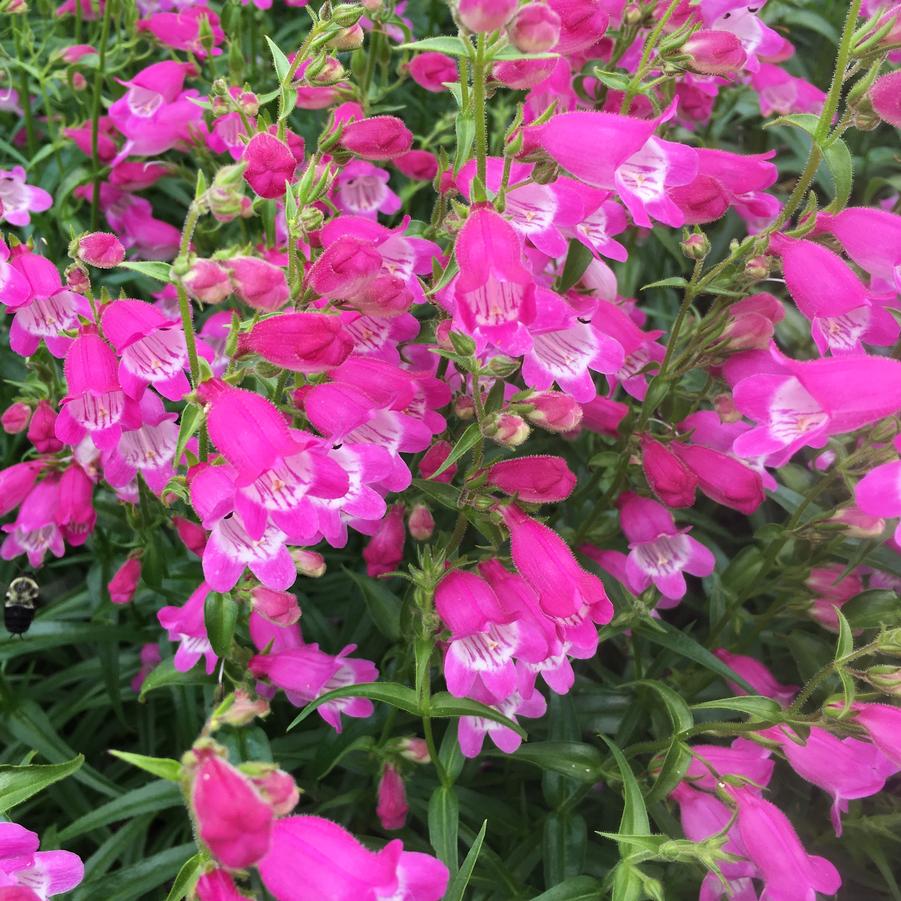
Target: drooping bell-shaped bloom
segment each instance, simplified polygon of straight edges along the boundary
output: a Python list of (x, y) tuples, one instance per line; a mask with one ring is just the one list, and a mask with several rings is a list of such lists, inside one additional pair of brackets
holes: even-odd
[(26, 183), (26, 172), (20, 165), (10, 170), (0, 170), (0, 221), (15, 226), (26, 226), (30, 224), (30, 214), (44, 212), (52, 206), (53, 198), (47, 191)]
[(402, 561), (406, 533), (403, 520), (404, 508), (402, 504), (395, 504), (391, 508), (364, 549), (363, 556), (366, 563), (367, 574), (372, 578), (394, 571)]
[(313, 374), (326, 371), (341, 364), (353, 349), (353, 340), (345, 328), (341, 317), (308, 311), (283, 314), (257, 322), (250, 331), (239, 336), (238, 353), (252, 352), (279, 366), (292, 371)]
[(231, 875), (223, 869), (213, 869), (201, 875), (196, 884), (195, 889), (198, 901), (251, 901), (246, 896), (239, 892)]
[(649, 435), (641, 435), (640, 444), (643, 470), (649, 485), (655, 495), (669, 507), (689, 507), (694, 503), (698, 479), (697, 475), (675, 454), (666, 446)]
[(205, 59), (208, 55), (219, 56), (222, 52), (218, 45), (222, 43), (225, 36), (220, 25), (219, 15), (206, 6), (198, 5), (172, 11), (158, 11), (147, 17), (136, 22), (136, 30), (149, 32), (163, 45), (171, 48), (190, 52), (199, 59)]
[(854, 712), (854, 721), (864, 729), (875, 746), (897, 767), (901, 767), (901, 708), (878, 703), (857, 702), (851, 705)]
[(662, 360), (666, 350), (655, 340), (664, 333), (660, 331), (643, 331), (620, 305), (602, 300), (598, 305), (592, 316), (592, 324), (602, 332), (617, 341), (623, 349), (625, 357), (622, 367), (614, 374), (607, 377), (612, 389), (620, 384), (629, 395), (639, 400), (643, 400), (647, 391), (647, 379), (653, 371), (655, 363)]
[(118, 377), (119, 363), (111, 347), (96, 334), (88, 332), (81, 335), (73, 342), (66, 356), (65, 370), (68, 392), (55, 424), (56, 435), (63, 443), (76, 446), (87, 433), (99, 449), (114, 447), (118, 442), (121, 432), (121, 424), (128, 405)]
[[(467, 758), (477, 757), (483, 746), (484, 740), (487, 735), (497, 748), (507, 754), (512, 754), (519, 748), (522, 742), (521, 736), (511, 728), (496, 721), (481, 717), (465, 716), (460, 718), (458, 725), (458, 741), (463, 756)], [(497, 701), (486, 688), (480, 690), (474, 689), (469, 696), (474, 699), (493, 707), (507, 718), (517, 722), (519, 716), (533, 718), (541, 717), (546, 713), (547, 705), (544, 696), (538, 690), (533, 690), (526, 697), (519, 691), (515, 691), (503, 700)]]
[[(390, 173), (365, 160), (355, 159), (341, 167), (333, 186), (332, 194), (335, 204), (342, 212), (374, 219), (380, 214), (391, 215), (399, 211), (402, 205), (401, 199), (389, 186)], [(394, 159), (395, 164), (407, 154), (402, 154)]]
[(837, 632), (839, 628), (836, 610), (863, 591), (863, 581), (858, 571), (845, 572), (846, 567), (842, 564), (837, 563), (814, 568), (805, 582), (806, 586), (814, 595), (808, 611), (810, 616), (828, 630)]
[(707, 576), (713, 572), (715, 561), (710, 550), (675, 525), (673, 518), (667, 509), (653, 500), (626, 493), (619, 500), (621, 526), (629, 542), (630, 551), (626, 565), (627, 575), (637, 594), (653, 583), (663, 595), (673, 600), (682, 599), (686, 590), (684, 572), (698, 576)]
[(875, 279), (901, 292), (901, 216), (877, 208), (849, 207), (836, 214), (822, 213), (817, 215), (816, 230), (829, 232), (839, 241), (845, 252), (854, 262)]
[(27, 494), (22, 501), (15, 521), (2, 526), (2, 531), (6, 533), (0, 552), (3, 559), (10, 560), (22, 554), (27, 555), (29, 563), (34, 569), (40, 567), (48, 550), (56, 557), (62, 557), (64, 552), (63, 536), (58, 522), (60, 477), (48, 476), (36, 484)]
[(770, 456), (772, 465), (781, 465), (803, 446), (821, 447), (829, 436), (851, 432), (895, 413), (901, 408), (901, 363), (893, 359), (852, 355), (808, 361), (799, 361), (784, 357), (773, 348), (767, 370), (738, 379), (733, 394), (736, 408), (758, 425), (735, 439), (733, 450), (740, 457)]
[(901, 71), (896, 70), (878, 78), (869, 90), (868, 95), (874, 111), (882, 121), (896, 127), (901, 127)]
[(354, 836), (334, 822), (316, 816), (293, 816), (277, 820), (273, 826), (269, 854), (257, 865), (264, 884), (274, 897), (299, 901), (354, 901), (365, 898), (405, 901), (441, 901), (450, 875), (444, 864), (428, 854), (404, 851), (400, 840), (391, 841), (378, 852), (367, 850)]
[(503, 700), (517, 689), (517, 673), (513, 659), (521, 655), (537, 663), (546, 655), (547, 645), (542, 636), (525, 620), (521, 621), (516, 609), (505, 609), (487, 581), (472, 572), (456, 570), (445, 576), (437, 586), (435, 597), (436, 610), (452, 634), (444, 661), (444, 672), (448, 690), (458, 698), (470, 695), (478, 679), (494, 699)]
[(730, 746), (706, 745), (691, 745), (692, 760), (686, 771), (685, 778), (693, 787), (710, 791), (715, 791), (722, 776), (740, 776), (750, 781), (758, 792), (770, 784), (776, 763), (771, 758), (771, 751), (758, 743), (741, 738), (733, 740)]
[(101, 319), (104, 333), (121, 358), (118, 375), (120, 385), (129, 397), (139, 398), (149, 383), (164, 397), (171, 400), (179, 400), (186, 394), (190, 387), (185, 371), (188, 361), (185, 338), (180, 321), (168, 318), (154, 305), (138, 300), (117, 300), (105, 308)]
[(271, 134), (264, 132), (253, 136), (244, 149), (242, 160), (247, 164), (242, 176), (258, 196), (268, 199), (284, 197), (286, 184), (292, 180), (297, 163), (288, 145)]
[(561, 35), (554, 49), (561, 54), (568, 54), (587, 49), (600, 42), (604, 35), (611, 17), (622, 11), (622, 4), (616, 0), (549, 0), (549, 5), (557, 14), (561, 22)]
[[(289, 701), (300, 708), (329, 691), (360, 683), (375, 682), (379, 671), (371, 661), (348, 656), (357, 646), (349, 644), (336, 655), (325, 653), (315, 644), (299, 644), (281, 649), (274, 647), (271, 653), (254, 656), (248, 664), (250, 670), (257, 678), (263, 678), (284, 691)], [(373, 713), (373, 704), (369, 699), (346, 697), (324, 703), (316, 709), (319, 715), (338, 732), (342, 731), (341, 714), (356, 718), (365, 718)]]
[(395, 766), (389, 763), (383, 768), (378, 787), (378, 801), (376, 812), (383, 829), (390, 831), (401, 829), (405, 824), (409, 809), (403, 779)]
[(158, 611), (157, 616), (160, 625), (167, 630), (170, 641), (178, 641), (179, 645), (174, 658), (174, 667), (181, 672), (186, 672), (192, 669), (198, 660), (203, 656), (207, 675), (214, 671), (218, 659), (212, 648), (207, 635), (204, 617), (204, 606), (211, 587), (202, 582), (182, 606), (166, 606)]
[(459, 80), (457, 65), (454, 59), (442, 53), (430, 51), (418, 54), (412, 58), (407, 67), (410, 77), (421, 87), (430, 92), (439, 93), (446, 90), (445, 83), (453, 83)]
[(56, 521), (66, 542), (73, 547), (82, 546), (93, 532), (96, 522), (96, 513), (93, 502), (94, 481), (82, 466), (73, 461), (63, 472), (59, 480), (58, 507), (56, 517)]
[(0, 470), (0, 516), (4, 516), (17, 507), (30, 494), (43, 467), (43, 463), (39, 461), (29, 460)]
[(765, 896), (772, 901), (815, 901), (817, 892), (833, 896), (842, 884), (841, 875), (830, 861), (807, 853), (790, 821), (778, 807), (765, 800), (749, 787), (726, 786), (725, 790), (736, 803), (738, 833), (747, 855), (756, 866), (765, 885)]
[(613, 608), (599, 579), (579, 565), (569, 547), (555, 531), (525, 514), (514, 505), (502, 507), (500, 512), (510, 532), (512, 556), (517, 569), (538, 595), (540, 606), (548, 616), (565, 621), (572, 617), (588, 617), (601, 625), (609, 622), (613, 614)]
[(491, 208), (479, 207), (471, 212), (457, 238), (455, 254), (461, 272), (454, 283), (455, 327), (479, 341), (489, 341), (506, 353), (518, 356), (531, 345), (532, 339), (525, 327), (535, 319), (535, 286), (532, 274), (523, 264), (520, 240), (512, 226)]
[(57, 412), (47, 401), (42, 399), (37, 405), (32, 413), (27, 433), (27, 438), (41, 454), (54, 453), (62, 449), (63, 445), (56, 437), (55, 430)]
[(76, 854), (64, 850), (50, 851), (39, 851), (39, 836), (16, 823), (5, 822), (0, 825), (0, 891), (7, 890), (9, 901), (45, 901), (50, 897), (72, 891), (83, 880), (84, 868), (82, 861)]
[(487, 484), (524, 501), (532, 503), (550, 503), (562, 501), (569, 496), (576, 484), (576, 477), (562, 457), (544, 455), (526, 457), (502, 461), (491, 465), (487, 471)]
[(888, 345), (897, 339), (899, 329), (891, 314), (880, 305), (847, 264), (835, 253), (812, 241), (791, 239), (775, 233), (770, 240), (770, 248), (781, 256), (787, 288), (801, 311), (812, 322), (812, 336), (822, 354), (828, 349), (835, 353), (862, 350), (861, 342)]
[(264, 312), (273, 312), (283, 306), (290, 299), (290, 292), (285, 272), (281, 267), (257, 257), (247, 256), (239, 256), (228, 259), (226, 265), (231, 277), (235, 295), (253, 309)]
[(111, 602), (118, 604), (126, 604), (132, 600), (141, 577), (142, 565), (139, 557), (130, 557), (120, 566), (107, 586)]
[(157, 155), (190, 138), (193, 130), (199, 128), (203, 118), (203, 109), (191, 100), (199, 92), (182, 90), (185, 78), (196, 71), (192, 64), (172, 61), (163, 61), (149, 66), (139, 72), (130, 81), (122, 82), (127, 92), (110, 107), (109, 116), (112, 123), (127, 139), (117, 158), (118, 162), (130, 155), (145, 156)]
[(778, 727), (766, 730), (760, 735), (778, 742), (783, 754), (797, 774), (807, 781), (821, 788), (832, 796), (831, 820), (837, 836), (842, 836), (841, 814), (847, 812), (849, 800), (873, 796), (882, 790), (888, 777), (894, 774), (901, 764), (892, 761), (874, 745), (851, 737), (840, 739), (820, 727), (812, 726), (803, 744), (797, 736), (790, 735), (788, 727)]
[[(797, 694), (798, 686), (780, 683), (769, 669), (761, 662), (753, 657), (733, 653), (724, 648), (716, 648), (713, 653), (752, 686), (758, 694), (774, 699), (783, 707), (788, 706)], [(747, 694), (746, 690), (737, 683), (727, 679), (727, 685), (737, 695)]]
[(20, 356), (32, 356), (43, 340), (52, 355), (63, 358), (72, 341), (64, 332), (76, 327), (79, 313), (88, 313), (87, 301), (84, 297), (64, 288), (58, 271), (51, 261), (33, 252), (24, 243), (11, 251), (0, 239), (0, 301), (14, 317), (9, 334), (9, 346)]
[(376, 116), (355, 121), (345, 125), (341, 137), (341, 143), (346, 149), (367, 160), (374, 161), (390, 160), (409, 151), (412, 144), (413, 135), (400, 118), (392, 116)]
[(269, 850), (274, 817), (273, 809), (263, 798), (250, 779), (221, 757), (210, 750), (200, 753), (200, 760), (195, 772), (191, 795), (191, 806), (197, 822), (199, 836), (216, 860), (227, 867), (234, 869), (246, 868), (260, 861)]
[(769, 63), (761, 63), (759, 70), (751, 74), (750, 85), (757, 92), (761, 116), (767, 117), (773, 114), (786, 115), (797, 113), (820, 113), (826, 100), (826, 94), (807, 80), (792, 75), (780, 66)]
[[(869, 515), (880, 517), (901, 517), (901, 461), (895, 460), (877, 466), (864, 476), (855, 488), (855, 500), (860, 510)], [(896, 542), (901, 534), (901, 523), (895, 532)], [(895, 447), (901, 449), (901, 439), (895, 438)]]

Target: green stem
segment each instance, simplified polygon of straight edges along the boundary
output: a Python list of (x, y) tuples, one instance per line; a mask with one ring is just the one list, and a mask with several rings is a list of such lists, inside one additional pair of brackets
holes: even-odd
[(99, 124), (102, 88), (105, 77), (105, 64), (112, 12), (114, 0), (107, 0), (103, 14), (101, 35), (98, 50), (98, 65), (94, 80), (92, 101), (91, 120), (92, 194), (91, 228), (96, 231), (99, 225), (100, 202), (101, 165), (99, 157)]
[[(29, 89), (28, 72), (23, 66), (20, 70), (19, 90), (24, 116), (27, 145), (27, 150), (30, 158), (34, 156), (36, 149), (36, 137), (30, 99), (31, 94)], [(15, 41), (16, 51), (20, 61), (24, 62), (25, 56), (25, 51), (22, 32), (26, 26), (18, 22), (19, 16), (13, 16), (16, 21), (15, 34)], [(48, 117), (50, 112), (48, 107)]]
[(647, 69), (651, 55), (659, 40), (667, 23), (682, 0), (671, 0), (670, 4), (645, 42), (640, 62), (625, 91), (619, 111), (621, 115), (627, 114)]
[(839, 46), (832, 82), (814, 134), (814, 142), (819, 143), (826, 137), (838, 108), (853, 37), (863, 0), (851, 0), (845, 22)]
[(879, 645), (879, 641), (875, 641), (837, 660), (831, 661), (820, 669), (804, 686), (786, 712), (786, 717), (796, 714), (800, 714), (804, 704), (808, 701), (818, 686), (830, 675), (845, 665), (860, 657), (865, 656), (876, 651)]
[(474, 112), (476, 131), (475, 137), (477, 168), (477, 175), (483, 186), (486, 182), (488, 140), (487, 135), (487, 125), (485, 97), (486, 90), (485, 35), (480, 33), (477, 38), (476, 57), (473, 72), (473, 92)]

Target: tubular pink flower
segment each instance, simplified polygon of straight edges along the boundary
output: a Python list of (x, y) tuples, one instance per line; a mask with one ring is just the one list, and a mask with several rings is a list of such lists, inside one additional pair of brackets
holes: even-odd
[(341, 364), (353, 350), (353, 342), (340, 317), (311, 312), (285, 313), (260, 321), (247, 333), (241, 335), (238, 347), (239, 353), (252, 352), (286, 369), (307, 374), (321, 373)]
[(247, 163), (243, 175), (245, 180), (258, 196), (268, 199), (276, 199), (284, 196), (286, 182), (292, 182), (297, 162), (289, 147), (275, 136), (265, 132), (254, 135), (244, 149), (242, 160)]
[(345, 125), (341, 137), (341, 143), (347, 150), (367, 160), (379, 161), (392, 159), (410, 150), (413, 138), (412, 133), (399, 118), (392, 116), (376, 116), (355, 121)]
[(235, 294), (244, 302), (254, 309), (265, 312), (273, 312), (283, 306), (289, 299), (290, 293), (285, 272), (282, 268), (257, 257), (239, 256), (226, 260), (226, 266), (231, 276)]
[(439, 93), (446, 90), (445, 83), (456, 83), (459, 79), (457, 65), (454, 59), (442, 53), (434, 52), (426, 52), (415, 55), (407, 67), (410, 75), (419, 86), (430, 92)]
[(107, 586), (111, 601), (116, 604), (125, 604), (130, 602), (133, 598), (138, 584), (141, 578), (142, 567), (140, 558), (130, 557), (122, 564), (113, 576)]
[[(780, 683), (766, 666), (755, 658), (748, 656), (735, 654), (724, 648), (716, 648), (713, 653), (752, 686), (758, 694), (776, 700), (781, 706), (786, 707), (791, 703), (798, 691), (798, 685), (788, 685)], [(746, 690), (736, 683), (731, 681), (727, 681), (729, 688), (737, 695), (747, 694)]]
[(896, 70), (878, 78), (868, 92), (869, 98), (874, 110), (882, 121), (896, 127), (901, 127), (901, 71)]
[(179, 642), (179, 647), (175, 653), (174, 662), (175, 669), (181, 672), (188, 672), (202, 656), (205, 660), (205, 668), (208, 675), (214, 671), (218, 659), (207, 637), (204, 619), (204, 606), (211, 587), (202, 582), (182, 606), (166, 606), (158, 611), (157, 618), (161, 627), (167, 631), (169, 640)]
[(78, 242), (78, 258), (89, 265), (104, 269), (113, 268), (119, 265), (125, 259), (125, 250), (118, 238), (114, 235), (102, 232), (95, 232), (82, 236)]
[(562, 457), (544, 455), (542, 456), (530, 456), (498, 462), (489, 467), (487, 471), (487, 480), (488, 484), (524, 501), (534, 503), (549, 503), (562, 501), (570, 495), (576, 484), (576, 477)]

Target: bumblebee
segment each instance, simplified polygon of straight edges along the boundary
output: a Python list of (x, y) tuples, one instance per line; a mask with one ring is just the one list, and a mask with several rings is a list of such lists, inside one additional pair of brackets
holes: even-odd
[(14, 635), (21, 635), (27, 632), (35, 616), (35, 608), (39, 595), (39, 587), (36, 581), (28, 576), (15, 578), (10, 584), (6, 593), (4, 612), (4, 624), (8, 632)]

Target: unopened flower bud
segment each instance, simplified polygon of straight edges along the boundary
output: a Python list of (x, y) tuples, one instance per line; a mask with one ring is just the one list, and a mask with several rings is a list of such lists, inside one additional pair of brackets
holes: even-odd
[(623, 14), (623, 22), (626, 26), (635, 27), (641, 23), (643, 18), (643, 12), (637, 3), (629, 3), (626, 7)]
[(431, 538), (435, 527), (435, 522), (431, 512), (428, 507), (423, 504), (415, 504), (411, 510), (408, 519), (408, 530), (413, 538), (420, 541), (426, 541)]
[(845, 533), (848, 537), (859, 538), (874, 538), (879, 537), (883, 534), (885, 527), (885, 522), (883, 518), (866, 514), (854, 506), (841, 509), (830, 518), (829, 522), (841, 524), (845, 527)]
[(885, 665), (878, 665), (869, 668), (866, 673), (865, 678), (868, 683), (882, 692), (893, 697), (901, 697), (901, 668)]
[[(259, 772), (249, 772), (252, 783), (271, 807), (276, 817), (286, 816), (292, 812), (299, 802), (300, 792), (293, 777), (288, 773), (271, 765), (262, 764), (252, 769), (259, 768)], [(252, 768), (244, 767), (245, 771)]]
[(71, 83), (73, 90), (80, 92), (86, 90), (88, 86), (88, 82), (84, 74), (79, 71), (74, 71), (71, 76)]
[(713, 405), (722, 422), (727, 423), (731, 423), (739, 421), (742, 417), (742, 415), (735, 406), (733, 397), (731, 393), (723, 393), (716, 395), (713, 399)]
[(570, 432), (577, 428), (581, 422), (583, 413), (581, 405), (568, 395), (552, 391), (545, 391), (532, 393), (525, 401), (531, 408), (525, 414), (529, 422), (551, 432)]
[(186, 548), (198, 556), (201, 557), (205, 548), (207, 539), (206, 530), (199, 524), (176, 515), (173, 519), (173, 524), (180, 539)]
[(463, 421), (467, 421), (473, 419), (475, 415), (475, 406), (472, 397), (465, 395), (461, 395), (453, 400), (453, 412), (456, 417)]
[(238, 689), (222, 703), (213, 715), (214, 727), (220, 725), (228, 725), (240, 727), (248, 725), (257, 717), (266, 717), (269, 713), (269, 704), (265, 699), (252, 697), (248, 692), (242, 689)]
[(745, 265), (744, 273), (746, 277), (754, 281), (758, 281), (764, 279), (770, 274), (771, 268), (771, 258), (767, 256), (758, 256), (749, 260)]
[(521, 416), (501, 411), (491, 415), (483, 421), (482, 430), (485, 435), (499, 444), (506, 447), (518, 447), (526, 441), (531, 431), (529, 425)]
[(547, 185), (557, 180), (559, 173), (559, 167), (555, 161), (548, 159), (541, 159), (535, 163), (532, 173), (532, 179), (536, 184)]
[(359, 20), (364, 14), (364, 7), (360, 4), (343, 3), (332, 8), (331, 17), (331, 21), (345, 28), (356, 25)]
[(299, 548), (291, 548), (290, 553), (296, 569), (299, 574), (312, 578), (320, 578), (326, 573), (326, 562), (324, 557), (320, 553)]
[(896, 127), (901, 127), (901, 70), (895, 70), (878, 78), (868, 92), (868, 96), (876, 115), (884, 122)]
[(403, 828), (409, 809), (406, 799), (405, 789), (403, 780), (396, 768), (391, 764), (387, 764), (382, 773), (378, 788), (378, 801), (376, 812), (384, 830), (391, 831)]
[(301, 618), (301, 611), (296, 597), (292, 592), (271, 589), (261, 585), (252, 589), (251, 596), (253, 610), (268, 621), (278, 626), (285, 627), (295, 624)]
[(878, 639), (879, 645), (878, 649), (883, 653), (893, 656), (901, 656), (901, 628), (893, 628), (881, 634)]
[(541, 53), (551, 50), (559, 40), (561, 29), (561, 20), (559, 15), (549, 6), (544, 3), (530, 2), (520, 8), (507, 27), (508, 36), (517, 49), (525, 53)]
[(204, 303), (215, 304), (222, 302), (231, 294), (233, 290), (228, 271), (216, 261), (208, 259), (199, 259), (194, 261), (187, 273), (181, 278), (186, 290), (191, 297)]
[(703, 29), (692, 34), (679, 50), (688, 57), (688, 67), (691, 71), (706, 75), (725, 75), (740, 71), (747, 61), (747, 55), (738, 37), (731, 32), (723, 30)]
[(705, 234), (701, 232), (690, 234), (680, 245), (683, 253), (688, 259), (695, 260), (704, 260), (709, 253), (711, 248), (709, 240)]
[(77, 242), (73, 241), (69, 249), (70, 256), (97, 268), (108, 269), (113, 268), (120, 264), (125, 258), (125, 249), (117, 237), (111, 233), (99, 232), (94, 232), (82, 236)]
[(22, 402), (17, 402), (9, 406), (0, 417), (0, 424), (3, 430), (7, 434), (18, 434), (26, 430), (31, 416), (31, 410), (29, 406)]
[(259, 111), (259, 100), (256, 94), (252, 92), (242, 92), (238, 99), (239, 106), (244, 113), (249, 116), (256, 116)]
[(140, 558), (133, 557), (126, 560), (115, 573), (107, 586), (110, 599), (114, 604), (126, 604), (132, 600), (141, 577), (142, 567)]
[(400, 755), (405, 759), (416, 764), (427, 764), (431, 762), (430, 756), (427, 743), (424, 739), (416, 737), (405, 738), (400, 740), (399, 751)]
[(459, 0), (457, 11), (458, 19), (469, 32), (486, 33), (502, 28), (515, 12), (517, 5), (517, 0)]
[(322, 227), (325, 218), (322, 210), (317, 207), (311, 206), (307, 206), (302, 209), (299, 214), (299, 219), (301, 226), (305, 232), (309, 233), (317, 231)]
[(91, 283), (89, 275), (84, 266), (80, 263), (72, 263), (65, 271), (66, 284), (69, 289), (77, 293), (84, 294), (91, 290)]
[(364, 44), (365, 33), (358, 23), (344, 29), (334, 38), (329, 42), (329, 46), (340, 51), (354, 50), (359, 48)]
[(503, 355), (499, 355), (492, 358), (488, 363), (487, 369), (491, 374), (503, 379), (511, 376), (519, 369), (520, 361)]

